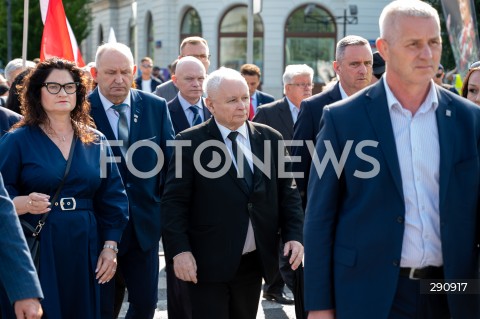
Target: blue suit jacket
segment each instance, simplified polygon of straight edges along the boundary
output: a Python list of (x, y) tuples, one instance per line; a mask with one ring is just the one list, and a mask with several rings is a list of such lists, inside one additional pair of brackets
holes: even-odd
[(30, 298), (43, 298), (43, 296), (39, 280), (28, 249), (14, 206), (8, 195), (3, 183), (3, 178), (0, 173), (0, 248), (0, 282), (6, 292), (11, 303), (20, 300)]
[[(133, 223), (134, 230), (141, 248), (146, 251), (159, 241), (161, 234), (160, 211), (160, 203), (164, 185), (166, 171), (171, 154), (171, 150), (166, 146), (167, 140), (174, 140), (174, 133), (170, 117), (165, 100), (152, 94), (143, 92), (135, 89), (131, 89), (131, 115), (129, 139), (130, 146), (137, 142), (142, 142), (135, 145), (148, 144), (135, 150), (130, 160), (134, 168), (141, 172), (153, 173), (148, 177), (143, 177), (128, 168), (119, 147), (112, 146), (113, 154), (122, 160), (117, 164), (129, 198), (129, 223)], [(98, 93), (97, 87), (89, 97), (92, 109), (91, 114), (98, 129), (110, 140), (116, 140)], [(129, 238), (124, 236), (120, 245), (120, 253), (123, 247), (127, 247)], [(155, 151), (155, 147), (160, 148), (164, 158), (160, 160)], [(158, 173), (156, 165), (163, 161), (162, 169)], [(156, 146), (147, 146), (153, 142)]]
[[(321, 161), (326, 152), (325, 141), (330, 141), (338, 160), (348, 140), (352, 140), (353, 144), (340, 177), (336, 175), (333, 165), (329, 163), (321, 176), (312, 167), (308, 189), (308, 197), (304, 230), (305, 252), (305, 310), (336, 309), (336, 318), (387, 318), (393, 301), (399, 275), (404, 228), (405, 205), (400, 171), (396, 146), (383, 81), (379, 82), (350, 98), (325, 108), (322, 118), (316, 148)], [(440, 228), (444, 266), (444, 276), (448, 279), (461, 279), (476, 278), (480, 222), (478, 204), (480, 180), (480, 108), (450, 92), (437, 87), (439, 103), (436, 113), (440, 148), (439, 186)], [(453, 318), (480, 318), (478, 295), (448, 295), (449, 307)], [(380, 168), (378, 174), (371, 178), (354, 177), (355, 172), (368, 172), (372, 170), (372, 163), (357, 156), (354, 151), (358, 143), (365, 140), (378, 141), (378, 146), (364, 147), (362, 152), (378, 161)]]
[[(177, 95), (174, 99), (168, 102), (168, 106), (174, 130), (176, 134), (190, 127), (190, 123), (188, 121), (184, 111), (181, 105)], [(212, 115), (206, 106), (204, 102), (203, 97), (202, 99), (203, 111), (204, 121), (208, 120)]]
[(16, 123), (22, 118), (22, 116), (10, 110), (3, 107), (0, 107), (0, 137), (4, 134)]
[(260, 91), (257, 90), (255, 93), (257, 102), (257, 106), (255, 108), (255, 114), (257, 111), (258, 107), (262, 106), (261, 105), (273, 102), (275, 99), (273, 96), (264, 92)]
[(315, 143), (319, 129), (320, 121), (324, 107), (342, 99), (338, 81), (333, 87), (302, 101), (299, 114), (296, 122), (294, 126), (293, 140), (303, 141), (303, 146), (292, 146), (292, 156), (299, 156), (300, 162), (293, 162), (293, 172), (302, 172), (305, 176), (302, 178), (296, 177), (297, 186), (300, 192), (304, 206), (306, 202), (308, 179), (311, 163), (311, 156), (305, 141), (312, 141)]

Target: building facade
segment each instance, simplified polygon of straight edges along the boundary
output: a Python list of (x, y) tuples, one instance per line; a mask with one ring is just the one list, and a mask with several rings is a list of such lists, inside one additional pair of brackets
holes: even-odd
[[(93, 23), (91, 35), (82, 43), (82, 50), (85, 61), (93, 61), (97, 46), (108, 40), (110, 29), (113, 29), (117, 40), (130, 46), (137, 64), (144, 55), (152, 57), (156, 66), (165, 67), (179, 55), (179, 45), (182, 39), (188, 36), (195, 35), (204, 37), (209, 43), (211, 58), (210, 72), (221, 66), (226, 66), (239, 69), (242, 64), (247, 62), (247, 44), (248, 0), (94, 0), (92, 4)], [(317, 90), (334, 76), (331, 65), (335, 55), (335, 43), (346, 34), (353, 34), (361, 36), (369, 40), (373, 49), (375, 40), (379, 34), (378, 19), (382, 9), (390, 0), (262, 0), (261, 12), (254, 15), (253, 40), (253, 62), (262, 68), (262, 89), (278, 98), (283, 95), (282, 77), (285, 66), (289, 64), (309, 64), (314, 70)]]

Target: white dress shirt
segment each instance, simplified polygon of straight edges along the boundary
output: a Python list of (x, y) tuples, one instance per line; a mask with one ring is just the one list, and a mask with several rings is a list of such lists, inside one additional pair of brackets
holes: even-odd
[[(253, 172), (253, 160), (249, 138), (248, 130), (245, 122), (244, 124), (235, 131), (239, 132), (239, 133), (236, 139), (238, 147), (241, 148), (250, 167)], [(247, 234), (242, 254), (245, 254), (256, 250), (255, 237), (251, 221), (249, 218), (249, 222)], [(238, 172), (238, 167), (235, 160), (232, 149), (232, 143), (228, 136), (232, 131), (220, 124), (215, 120), (224, 141), (226, 145), (233, 162)]]
[(200, 117), (203, 123), (205, 121), (204, 117), (203, 104), (200, 97), (199, 99), (195, 104), (191, 104), (184, 98), (183, 97), (179, 91), (178, 94), (178, 98), (182, 108), (191, 127), (192, 126), (193, 126), (194, 113), (193, 112), (190, 108), (190, 106), (192, 106), (196, 105), (199, 109), (199, 113)]
[(286, 96), (286, 99), (289, 105), (289, 107), (293, 122), (295, 124), (297, 120), (299, 112), (299, 108), (297, 108)]
[[(99, 92), (100, 99), (104, 108), (108, 119), (114, 134), (117, 139), (118, 139), (118, 124), (119, 116), (118, 112), (113, 109), (112, 107), (114, 104), (108, 100), (105, 96), (104, 97), (99, 89), (98, 93)], [(130, 103), (130, 92), (129, 92), (126, 98), (122, 103), (126, 104), (128, 105), (126, 115), (127, 113), (127, 121), (130, 129), (131, 108)]]
[(432, 81), (430, 91), (418, 110), (413, 117), (411, 112), (403, 107), (393, 94), (383, 77), (396, 146), (402, 180), (402, 184), (405, 206), (405, 226), (400, 263), (401, 267), (422, 268), (428, 266), (443, 266), (443, 259), (440, 235), (439, 197), (439, 180), (440, 150), (437, 121), (435, 112), (438, 106), (438, 98)]

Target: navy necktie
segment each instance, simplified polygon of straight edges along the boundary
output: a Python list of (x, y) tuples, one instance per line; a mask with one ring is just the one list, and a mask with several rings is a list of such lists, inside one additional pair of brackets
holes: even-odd
[(129, 145), (129, 130), (127, 116), (126, 111), (127, 113), (128, 105), (123, 103), (121, 104), (112, 106), (113, 109), (118, 112), (119, 115), (118, 124), (117, 139), (123, 141), (123, 146), (121, 146), (121, 149), (124, 155), (125, 155)]
[(202, 123), (202, 119), (199, 113), (199, 107), (195, 105), (193, 105), (188, 108), (193, 112), (194, 115), (192, 123), (192, 126), (194, 126)]
[[(236, 139), (239, 133), (240, 132), (234, 131), (233, 131), (229, 133), (228, 137), (232, 142), (232, 151), (237, 165), (237, 169), (239, 170), (241, 177), (243, 174), (243, 178), (245, 181), (249, 190), (252, 191), (253, 187), (253, 174), (249, 164), (243, 152), (239, 154), (238, 145)], [(243, 157), (243, 168), (240, 168), (240, 157)]]

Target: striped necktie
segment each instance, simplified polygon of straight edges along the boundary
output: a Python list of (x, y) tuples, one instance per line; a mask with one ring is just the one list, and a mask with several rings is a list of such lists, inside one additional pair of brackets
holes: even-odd
[(118, 124), (117, 139), (123, 141), (123, 146), (120, 147), (122, 151), (123, 154), (125, 155), (129, 145), (129, 130), (127, 116), (126, 112), (127, 114), (128, 105), (123, 103), (121, 104), (112, 106), (113, 109), (118, 112), (119, 115)]
[(192, 126), (194, 126), (202, 123), (202, 119), (199, 113), (199, 107), (197, 105), (193, 105), (188, 108), (193, 112), (194, 116), (192, 122)]

